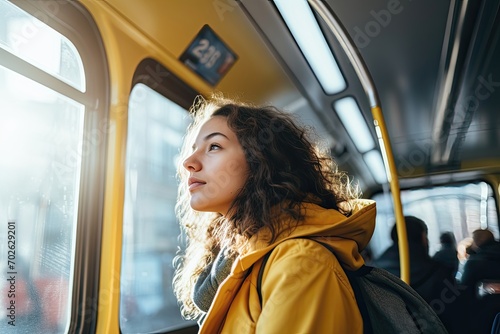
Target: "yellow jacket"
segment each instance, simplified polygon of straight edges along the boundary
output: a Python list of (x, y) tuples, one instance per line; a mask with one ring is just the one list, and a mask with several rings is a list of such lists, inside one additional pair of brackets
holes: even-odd
[[(261, 333), (265, 334), (284, 333), (304, 334), (309, 333), (319, 334), (332, 333), (362, 333), (363, 328), (361, 316), (350, 284), (340, 264), (346, 268), (354, 270), (362, 266), (364, 262), (359, 252), (368, 244), (374, 230), (376, 209), (374, 201), (364, 200), (357, 200), (354, 213), (347, 218), (335, 210), (328, 210), (313, 204), (304, 204), (306, 214), (304, 223), (295, 228), (291, 234), (281, 237), (271, 245), (266, 245), (262, 240), (262, 235), (255, 235), (241, 252), (233, 264), (230, 274), (221, 284), (202, 325), (199, 333), (223, 333), (234, 334)], [(265, 267), (261, 285), (262, 307), (258, 297), (256, 286), (258, 272), (264, 255), (274, 248)], [(335, 257), (322, 245), (312, 240), (298, 237), (312, 236), (331, 245), (335, 251)], [(251, 273), (247, 276), (247, 270), (253, 266)]]

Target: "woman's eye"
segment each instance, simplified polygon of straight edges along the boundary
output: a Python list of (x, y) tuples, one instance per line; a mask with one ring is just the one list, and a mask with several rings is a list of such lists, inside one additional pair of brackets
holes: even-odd
[(217, 144), (211, 144), (209, 147), (209, 151), (216, 150), (220, 149), (220, 146)]

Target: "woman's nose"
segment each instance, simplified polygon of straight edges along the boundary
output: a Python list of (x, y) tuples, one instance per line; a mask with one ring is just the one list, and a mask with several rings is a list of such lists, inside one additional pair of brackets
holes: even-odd
[(186, 170), (191, 171), (198, 171), (201, 169), (201, 165), (197, 158), (196, 158), (194, 153), (189, 156), (183, 161), (183, 166)]

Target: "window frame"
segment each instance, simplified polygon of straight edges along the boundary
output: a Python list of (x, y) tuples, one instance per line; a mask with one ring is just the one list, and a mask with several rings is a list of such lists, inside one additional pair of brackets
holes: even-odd
[(7, 0), (35, 17), (43, 18), (43, 22), (69, 39), (77, 49), (82, 59), (86, 81), (85, 92), (81, 92), (68, 84), (2, 49), (0, 51), (0, 58), (5, 59), (7, 63), (5, 67), (21, 74), (61, 94), (85, 105), (84, 134), (95, 135), (95, 145), (89, 145), (90, 149), (82, 156), (76, 233), (72, 290), (72, 300), (68, 333), (83, 332), (95, 332), (99, 299), (99, 275), (101, 240), (103, 216), (107, 137), (109, 129), (109, 106), (110, 84), (107, 59), (103, 43), (97, 26), (90, 13), (77, 1), (63, 0), (58, 1), (42, 0), (37, 1)]
[[(155, 59), (151, 58), (144, 58), (137, 66), (133, 76), (130, 88), (130, 95), (136, 84), (143, 84), (159, 94), (188, 111), (192, 105), (196, 97), (202, 94), (183, 81), (176, 75)], [(197, 328), (197, 324), (191, 325), (187, 324), (186, 326), (182, 325), (178, 326), (171, 326), (164, 330), (159, 330), (155, 332), (166, 332), (176, 334), (192, 333)], [(125, 205), (125, 196), (123, 196), (123, 209)], [(123, 243), (121, 249), (123, 252)], [(118, 317), (121, 314), (119, 310)], [(119, 318), (119, 326), (121, 326)], [(124, 222), (122, 221), (122, 227)]]

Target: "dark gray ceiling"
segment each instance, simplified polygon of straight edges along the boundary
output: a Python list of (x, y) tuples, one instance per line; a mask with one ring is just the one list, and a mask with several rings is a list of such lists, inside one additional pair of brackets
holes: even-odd
[[(394, 156), (400, 176), (409, 177), (435, 171), (449, 171), (498, 163), (500, 156), (500, 118), (498, 110), (500, 106), (500, 25), (498, 15), (499, 1), (398, 0), (328, 0), (327, 4), (340, 20), (355, 43), (372, 77), (376, 87), (391, 140)], [(341, 147), (337, 153), (344, 152), (354, 153), (355, 149), (332, 109), (332, 102), (341, 97), (351, 95), (356, 97), (368, 122), (372, 121), (368, 100), (343, 50), (324, 24), (323, 29), (348, 83), (348, 89), (335, 96), (325, 95), (271, 2), (266, 0), (244, 0), (240, 3), (288, 71), (314, 110), (318, 114)], [(368, 168), (361, 159), (349, 155), (349, 165), (359, 174)]]

